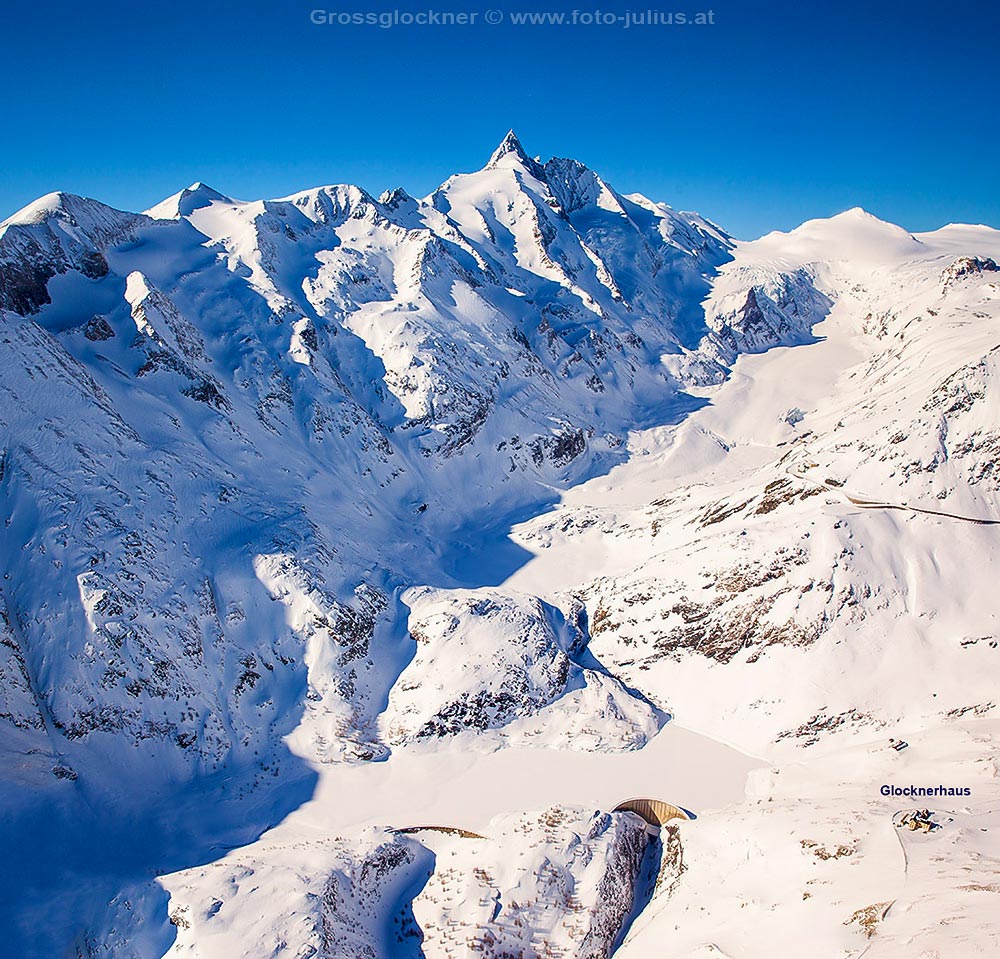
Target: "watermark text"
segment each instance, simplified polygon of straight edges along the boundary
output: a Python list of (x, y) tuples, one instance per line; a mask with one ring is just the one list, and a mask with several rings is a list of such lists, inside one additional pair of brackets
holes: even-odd
[(506, 24), (513, 27), (611, 27), (620, 29), (685, 26), (715, 26), (716, 16), (714, 10), (686, 11), (652, 9), (612, 11), (597, 7), (566, 10), (503, 10), (499, 9), (455, 10), (441, 10), (429, 7), (421, 10), (399, 9), (376, 11), (314, 9), (309, 12), (309, 23), (319, 26), (340, 27), (374, 27), (384, 29), (400, 27), (496, 27)]

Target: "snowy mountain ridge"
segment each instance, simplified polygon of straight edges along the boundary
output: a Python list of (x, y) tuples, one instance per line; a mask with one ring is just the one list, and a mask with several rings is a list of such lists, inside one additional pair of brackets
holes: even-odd
[[(446, 956), (466, 937), (488, 954), (609, 956), (639, 916), (666, 915), (686, 869), (682, 840), (715, 842), (711, 816), (646, 843), (630, 813), (606, 814), (627, 793), (668, 787), (691, 793), (658, 797), (702, 810), (738, 802), (747, 770), (760, 761), (802, 763), (821, 780), (845, 749), (871, 765), (890, 729), (941, 743), (956, 722), (973, 737), (992, 720), (997, 615), (985, 601), (996, 569), (1000, 487), (997, 405), (1000, 233), (970, 225), (913, 235), (857, 209), (743, 243), (703, 218), (615, 189), (577, 160), (533, 160), (511, 132), (480, 171), (453, 176), (425, 199), (334, 184), (275, 200), (237, 201), (198, 182), (142, 214), (53, 193), (0, 223), (0, 498), (6, 519), (0, 533), (0, 745), (10, 844), (33, 832), (39, 795), (56, 811), (55, 857), (101, 875), (90, 891), (27, 851), (14, 868), (24, 890), (5, 914), (16, 952), (42, 955), (76, 942), (83, 955), (374, 955)], [(455, 838), (403, 839), (386, 828), (430, 825), (483, 829), (485, 866)], [(715, 749), (738, 785), (702, 773), (695, 756)], [(575, 767), (562, 781), (534, 765), (541, 746)], [(750, 785), (793, 820), (790, 796), (759, 776)], [(276, 893), (247, 934), (258, 872)], [(391, 813), (348, 798), (367, 781), (386, 793)], [(547, 813), (513, 794), (529, 767)], [(469, 765), (504, 783), (493, 798), (464, 778)], [(625, 942), (623, 956), (655, 948), (656, 932)], [(298, 872), (291, 850), (307, 850), (311, 873)], [(60, 921), (42, 919), (47, 901), (62, 903)], [(427, 778), (443, 783), (435, 796), (421, 799)], [(676, 756), (643, 759), (678, 742)], [(533, 869), (512, 868), (514, 848)]]
[[(60, 694), (51, 722), (77, 737), (100, 729), (191, 744), (212, 761), (256, 739), (259, 717), (214, 728), (276, 670), (291, 682), (302, 658), (274, 645), (263, 659), (256, 639), (232, 642), (248, 616), (247, 596), (282, 598), (293, 626), (274, 626), (274, 635), (306, 635), (312, 627), (294, 611), (303, 603), (335, 631), (342, 617), (351, 636), (334, 672), (346, 669), (351, 736), (370, 742), (375, 714), (359, 713), (360, 675), (387, 670), (400, 652), (364, 659), (375, 625), (360, 590), (383, 610), (403, 584), (424, 582), (442, 542), (484, 508), (517, 509), (539, 498), (538, 481), (560, 483), (619, 458), (624, 434), (634, 421), (670, 416), (684, 401), (659, 357), (684, 348), (679, 290), (704, 286), (704, 271), (724, 256), (728, 241), (720, 232), (621, 200), (580, 164), (556, 162), (549, 187), (510, 136), (484, 171), (452, 179), (427, 200), (383, 204), (355, 187), (324, 187), (281, 200), (238, 204), (198, 183), (145, 215), (119, 213), (93, 201), (53, 194), (5, 222), (0, 232), (3, 298), (11, 331), (6, 385), (18, 423), (34, 417), (54, 444), (19, 442), (14, 418), (6, 418), (5, 493), (11, 515), (9, 555), (21, 557), (4, 599), (11, 621), (23, 634), (26, 669), (43, 653), (30, 636), (58, 628), (80, 637), (50, 677)], [(207, 687), (190, 673), (223, 669), (234, 676), (227, 706), (192, 711), (190, 696)], [(53, 611), (36, 626), (34, 581), (66, 577)], [(87, 443), (63, 444), (69, 408), (86, 428)], [(71, 498), (82, 519), (68, 521), (63, 485), (71, 475), (85, 477)], [(245, 548), (249, 530), (258, 556), (250, 563), (218, 549)], [(472, 483), (478, 499), (463, 509), (451, 490)], [(557, 206), (556, 193), (576, 206), (577, 225)], [(275, 709), (274, 696), (261, 692), (257, 709)], [(388, 533), (395, 524), (413, 525), (412, 537)], [(365, 557), (350, 542), (380, 543)], [(145, 712), (147, 697), (161, 717), (150, 723)], [(442, 586), (471, 574), (452, 569)], [(660, 310), (674, 310), (675, 322), (661, 323)], [(272, 464), (288, 477), (276, 489)], [(314, 692), (328, 682), (309, 676)], [(235, 575), (232, 595), (220, 584)]]

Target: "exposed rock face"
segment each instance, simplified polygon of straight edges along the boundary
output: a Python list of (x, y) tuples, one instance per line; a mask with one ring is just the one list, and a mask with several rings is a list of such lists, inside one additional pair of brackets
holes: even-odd
[(634, 906), (637, 885), (649, 841), (644, 822), (630, 814), (597, 813), (588, 816), (567, 807), (554, 807), (542, 813), (496, 820), (493, 837), (485, 842), (462, 840), (434, 841), (439, 865), (414, 902), (414, 914), (424, 931), (423, 953), (429, 959), (442, 959), (466, 942), (491, 959), (520, 955), (543, 956), (550, 954), (608, 959)]
[(31, 678), (25, 658), (5, 609), (0, 605), (0, 720), (16, 730), (39, 731), (45, 726), (31, 683)]
[[(649, 840), (642, 822), (630, 814), (587, 813), (561, 806), (540, 813), (503, 817), (487, 839), (469, 839), (429, 831), (404, 837), (371, 830), (355, 841), (329, 840), (255, 859), (253, 850), (237, 854), (221, 866), (196, 868), (169, 877), (169, 917), (177, 932), (173, 951), (179, 954), (208, 935), (250, 959), (274, 955), (276, 941), (292, 955), (322, 959), (395, 959), (412, 956), (441, 959), (468, 945), (494, 959), (516, 955), (545, 956), (547, 949), (588, 959), (608, 959), (635, 904), (636, 889)], [(124, 945), (121, 928), (104, 930), (94, 941)]]
[(413, 882), (417, 872), (430, 873), (429, 855), (415, 843), (395, 838), (384, 842), (367, 852), (359, 862), (351, 862), (345, 870), (332, 872), (325, 882), (320, 900), (318, 931), (318, 956), (330, 959), (352, 959), (357, 956), (378, 957), (407, 952), (420, 942), (422, 935), (413, 919), (412, 908), (406, 898), (400, 899), (400, 887)]
[(116, 335), (114, 330), (103, 316), (94, 315), (87, 323), (84, 329), (84, 334), (87, 339), (95, 342), (104, 341), (112, 338)]
[(1000, 268), (992, 257), (965, 256), (957, 259), (942, 273), (942, 278), (946, 286), (950, 283), (974, 275), (980, 275), (986, 272), (997, 272)]
[[(578, 664), (588, 638), (570, 617), (532, 597), (506, 595), (496, 591), (447, 591), (422, 589), (407, 591), (402, 600), (410, 607), (409, 630), (417, 645), (414, 656), (391, 691), (382, 722), (389, 742), (402, 742), (475, 732), (496, 732), (508, 743), (547, 725), (548, 738), (583, 748), (626, 748), (641, 745), (658, 729), (663, 718), (649, 705), (606, 675)], [(575, 724), (586, 717), (598, 727), (606, 745), (598, 747), (593, 735), (583, 736)]]
[[(813, 326), (824, 318), (833, 301), (816, 287), (815, 280), (806, 268), (800, 268), (786, 273), (749, 269), (739, 279), (740, 292), (720, 297), (709, 306), (709, 322), (715, 332), (712, 339), (721, 361), (730, 363), (738, 354), (762, 352), (776, 346), (789, 346), (808, 342)], [(742, 285), (747, 282), (753, 283), (747, 291)]]
[[(622, 933), (626, 921), (636, 906), (636, 891), (644, 858), (650, 843), (644, 823), (631, 822), (624, 826), (615, 823), (607, 824), (608, 817), (595, 825), (588, 837), (610, 828), (614, 834), (604, 873), (597, 885), (596, 907), (593, 911), (590, 924), (580, 945), (578, 955), (583, 959), (609, 959)], [(611, 814), (622, 818), (622, 814)]]
[(68, 194), (49, 194), (22, 211), (15, 218), (0, 225), (0, 308), (22, 316), (34, 314), (51, 302), (47, 283), (54, 277), (74, 270), (90, 280), (99, 280), (109, 275), (110, 269), (106, 254), (115, 246), (134, 241), (139, 228), (151, 222), (146, 216), (118, 211), (97, 202)]

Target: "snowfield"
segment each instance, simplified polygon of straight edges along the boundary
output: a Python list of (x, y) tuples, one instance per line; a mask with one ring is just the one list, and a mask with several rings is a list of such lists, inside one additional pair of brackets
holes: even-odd
[[(270, 201), (240, 202), (198, 183), (139, 215), (63, 193), (45, 197), (0, 224), (0, 557), (0, 820), (8, 867), (0, 891), (0, 924), (9, 956), (376, 959), (820, 956), (923, 959), (997, 955), (1000, 879), (997, 685), (1000, 651), (1000, 231), (961, 224), (917, 236), (857, 209), (743, 243), (700, 216), (619, 192), (576, 160), (531, 158), (510, 133), (481, 171), (454, 176), (425, 199), (337, 184)], [(615, 805), (642, 796), (676, 804), (690, 815), (655, 827)]]

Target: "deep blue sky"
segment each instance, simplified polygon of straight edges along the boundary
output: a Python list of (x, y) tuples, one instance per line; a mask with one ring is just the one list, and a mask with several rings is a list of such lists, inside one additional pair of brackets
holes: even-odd
[(699, 210), (738, 236), (748, 237), (858, 205), (913, 230), (932, 229), (952, 220), (1000, 224), (997, 66), (1000, 6), (986, 0), (931, 3), (922, 0), (757, 2), (749, 0), (451, 0), (402, 3), (401, 9), (484, 10), (715, 10), (715, 26), (665, 27), (330, 27), (310, 25), (311, 9), (385, 11), (390, 3), (309, 0), (146, 3), (7, 3), (0, 16), (4, 94), (0, 119), (0, 217), (57, 188), (93, 196), (120, 207), (141, 210), (198, 178), (236, 197), (278, 196), (323, 183), (354, 182), (375, 193), (400, 184), (416, 195), (428, 192), (449, 174), (479, 168), (510, 126), (531, 153), (577, 157), (603, 174), (621, 192), (639, 191), (680, 208)]

